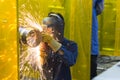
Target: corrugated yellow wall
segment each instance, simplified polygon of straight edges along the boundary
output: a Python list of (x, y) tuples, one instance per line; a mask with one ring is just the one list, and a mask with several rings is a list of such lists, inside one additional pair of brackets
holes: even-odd
[(116, 49), (114, 54), (118, 56), (120, 56), (120, 22), (119, 24), (120, 20), (120, 7), (119, 3), (120, 5), (120, 0), (117, 0), (116, 7), (116, 14), (117, 14), (116, 18), (117, 16), (116, 21), (116, 30), (115, 30), (116, 32), (115, 41), (116, 39), (115, 48)]
[(1, 24), (0, 31), (0, 72), (0, 79), (3, 80), (15, 80), (19, 79), (19, 76), (16, 75), (19, 73), (17, 73), (19, 69), (18, 68), (18, 60), (16, 59), (19, 59), (17, 54), (17, 49), (19, 49), (19, 45), (17, 48), (17, 26), (16, 19), (17, 21), (16, 11), (17, 13), (16, 7), (16, 3), (18, 8), (18, 18), (19, 16), (20, 7), (23, 3), (25, 5), (25, 9), (31, 13), (34, 17), (37, 17), (37, 19), (41, 24), (41, 20), (46, 16), (47, 16), (48, 12), (53, 11), (62, 13), (65, 19), (66, 24), (65, 31), (65, 37), (67, 37), (67, 38), (75, 41), (76, 42), (77, 42), (79, 48), (79, 52), (77, 62), (71, 69), (72, 73), (72, 76), (73, 80), (89, 80), (89, 74), (90, 76), (89, 69), (89, 63), (90, 45), (90, 38), (91, 32), (90, 34), (91, 28), (91, 11), (92, 1), (86, 0), (45, 0), (17, 0), (17, 4), (16, 1), (14, 0), (1, 0), (0, 3), (0, 26)]
[(69, 39), (73, 40), (78, 43), (79, 51), (77, 62), (71, 69), (72, 73), (72, 76), (73, 80), (89, 80), (90, 71), (89, 70), (90, 52), (91, 28), (91, 21), (92, 1), (86, 0), (36, 0), (32, 1), (28, 0), (19, 0), (19, 6), (18, 11), (23, 11), (21, 10), (20, 9), (21, 5), (22, 5), (24, 9), (25, 9), (32, 14), (33, 17), (37, 17), (35, 18), (40, 20), (39, 21), (41, 24), (41, 21), (48, 13), (52, 11), (53, 12), (58, 12), (62, 14), (64, 16), (65, 20), (65, 37)]
[(100, 54), (103, 55), (116, 56), (120, 56), (120, 40), (119, 36), (120, 38), (120, 34), (119, 31), (120, 33), (119, 20), (119, 0), (105, 0), (104, 9), (103, 13), (99, 16), (98, 15), (99, 21), (99, 33), (100, 49)]
[[(23, 3), (25, 5), (25, 9), (29, 11), (32, 15), (38, 19), (39, 23), (41, 23), (41, 20), (46, 16), (48, 12), (53, 11), (62, 13), (65, 19), (66, 24), (65, 31), (65, 37), (74, 41), (77, 42), (79, 48), (79, 52), (77, 62), (71, 69), (72, 73), (73, 80), (89, 80), (89, 74), (90, 76), (89, 70), (90, 52), (91, 24), (91, 11), (92, 1), (88, 0), (30, 0), (4, 0), (0, 0), (0, 79), (3, 80), (17, 80), (18, 78), (17, 73), (19, 69), (18, 68), (18, 56), (17, 49), (20, 47), (17, 47), (17, 26), (16, 19), (17, 21), (16, 11), (17, 13), (16, 5), (17, 3), (18, 11), (20, 11), (20, 7)], [(114, 55), (119, 56), (120, 54), (120, 24), (119, 26), (120, 18), (120, 11), (119, 6), (120, 0), (105, 0), (105, 7), (104, 11), (100, 17), (99, 15), (99, 24), (100, 28), (99, 32), (100, 36), (99, 35), (100, 42), (100, 46), (101, 54), (108, 55)]]
[[(89, 76), (90, 74), (89, 69), (90, 71), (89, 67), (90, 68), (89, 64), (90, 58), (89, 59), (90, 55), (90, 50), (91, 34), (91, 18), (92, 20), (91, 16), (92, 12), (91, 13), (92, 9), (91, 10), (92, 6), (92, 1), (84, 0), (71, 0), (67, 2), (66, 2), (66, 6), (67, 6), (65, 12), (67, 13), (65, 14), (66, 24), (65, 33), (66, 37), (77, 42), (79, 48), (79, 52), (77, 61), (76, 65), (75, 65), (71, 68), (72, 72), (73, 80), (89, 80)], [(69, 3), (71, 4), (67, 4), (67, 3)]]
[(18, 74), (17, 69), (18, 68), (17, 63), (17, 28), (16, 24), (17, 26), (16, 21), (17, 19), (16, 14), (17, 10), (16, 12), (16, 0), (0, 0), (0, 80), (17, 80), (18, 78), (17, 79)]

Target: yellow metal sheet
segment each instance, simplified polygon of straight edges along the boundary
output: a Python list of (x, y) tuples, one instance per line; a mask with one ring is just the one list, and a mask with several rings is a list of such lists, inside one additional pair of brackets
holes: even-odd
[(18, 71), (17, 67), (18, 69), (17, 62), (17, 28), (16, 24), (17, 26), (16, 22), (17, 18), (16, 17), (16, 0), (0, 0), (0, 80), (16, 80), (19, 78), (17, 77), (18, 75), (17, 69)]
[[(25, 11), (29, 12), (32, 16), (38, 20), (39, 22), (40, 23), (42, 19), (46, 16), (47, 16), (48, 13), (52, 11), (53, 12), (59, 12), (64, 15), (65, 21), (65, 37), (67, 37), (69, 39), (73, 40), (78, 43), (79, 51), (78, 58), (76, 64), (71, 68), (72, 74), (72, 79), (75, 80), (89, 80), (90, 78), (90, 68), (89, 64), (90, 58), (90, 51), (91, 33), (91, 23), (92, 5), (92, 1), (88, 0), (32, 0), (34, 1), (26, 0), (19, 0), (18, 5), (19, 3), (18, 12), (19, 10), (19, 15), (21, 15), (22, 10)], [(24, 8), (22, 9), (21, 10), (21, 5)]]

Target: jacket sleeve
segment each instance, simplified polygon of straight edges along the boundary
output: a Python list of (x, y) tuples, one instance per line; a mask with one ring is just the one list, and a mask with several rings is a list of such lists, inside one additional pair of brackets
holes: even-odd
[(97, 4), (98, 3), (102, 2), (103, 4), (104, 0), (97, 0)]
[(76, 63), (76, 59), (78, 54), (78, 48), (76, 43), (73, 42), (68, 45), (70, 46), (66, 46), (62, 45), (63, 46), (59, 49), (63, 51), (62, 59), (63, 63), (67, 65), (67, 66), (71, 66), (75, 64)]

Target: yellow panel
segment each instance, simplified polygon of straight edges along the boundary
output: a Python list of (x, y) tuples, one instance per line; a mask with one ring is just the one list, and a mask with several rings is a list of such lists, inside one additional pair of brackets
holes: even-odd
[(16, 19), (17, 21), (16, 16), (16, 0), (0, 0), (0, 80), (17, 80), (17, 74), (18, 76), (17, 69), (17, 34), (16, 31), (17, 33)]
[(116, 9), (116, 14), (117, 14), (116, 18), (117, 16), (116, 21), (116, 34), (115, 41), (116, 39), (115, 48), (115, 53), (113, 53), (117, 56), (120, 56), (120, 22), (119, 24), (120, 20), (120, 7), (119, 3), (120, 5), (120, 0), (117, 0), (117, 2), (116, 6), (117, 4)]
[(120, 29), (119, 23), (120, 19), (119, 21), (120, 17), (119, 19), (120, 10), (119, 7), (120, 9), (118, 2), (119, 4), (119, 0), (105, 0), (104, 9), (104, 13), (103, 11), (102, 15), (99, 16), (99, 32), (100, 48), (100, 54), (103, 55), (116, 56), (120, 56), (120, 32), (119, 34), (120, 30), (119, 27)]
[[(70, 39), (75, 41), (76, 43), (77, 41), (79, 51), (78, 56), (77, 63), (71, 68), (72, 72), (72, 76), (73, 80), (90, 80), (90, 68), (89, 64), (90, 60), (90, 50), (91, 34), (91, 23), (92, 17), (91, 19), (92, 11), (91, 13), (92, 9), (92, 0), (91, 1), (85, 0), (68, 0), (65, 5), (66, 5), (65, 11), (66, 11), (65, 17), (66, 21), (65, 33), (66, 37), (68, 37)], [(70, 4), (67, 4), (68, 3)]]
[(100, 46), (101, 54), (104, 55), (102, 54), (107, 55), (114, 55), (115, 45), (114, 47), (115, 43), (115, 35), (116, 21), (116, 0), (105, 0), (105, 5), (104, 3), (105, 8), (104, 6), (104, 11), (101, 16), (101, 22), (99, 24), (100, 32), (99, 30), (100, 34), (100, 39), (99, 37), (100, 41)]
[[(75, 41), (76, 42), (77, 42), (79, 48), (79, 52), (77, 62), (71, 69), (72, 73), (72, 76), (73, 80), (89, 80), (90, 78), (90, 73), (89, 68), (90, 68), (89, 64), (90, 60), (90, 51), (91, 33), (91, 16), (92, 0), (91, 1), (89, 0), (30, 0), (19, 0), (18, 5), (19, 3), (19, 7), (18, 9), (19, 13), (19, 17), (23, 17), (21, 12), (23, 12), (30, 13), (33, 18), (36, 18), (33, 20), (39, 21), (36, 23), (41, 23), (41, 20), (51, 11), (59, 12), (64, 15), (65, 21), (65, 25), (66, 23), (65, 30), (65, 37), (67, 37), (67, 38)], [(26, 25), (26, 23), (22, 24), (20, 25)], [(21, 7), (22, 5), (22, 9)], [(34, 75), (35, 77), (35, 74)]]

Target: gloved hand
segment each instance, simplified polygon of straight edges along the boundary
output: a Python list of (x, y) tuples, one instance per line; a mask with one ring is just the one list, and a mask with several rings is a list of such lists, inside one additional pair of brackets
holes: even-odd
[(56, 41), (53, 37), (48, 34), (42, 33), (41, 37), (42, 35), (42, 40), (43, 42), (47, 42), (49, 46), (53, 49), (54, 52), (58, 51), (62, 45), (62, 44)]

